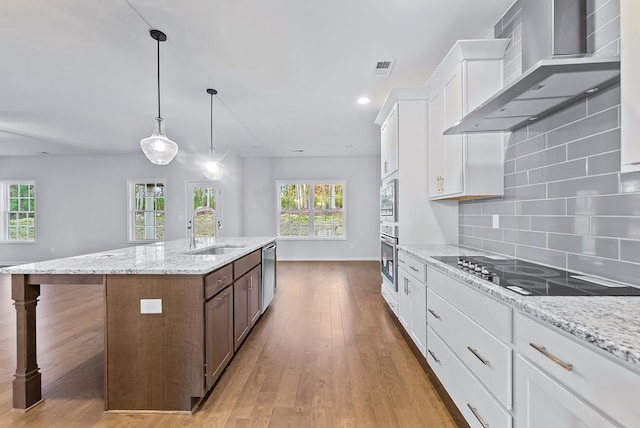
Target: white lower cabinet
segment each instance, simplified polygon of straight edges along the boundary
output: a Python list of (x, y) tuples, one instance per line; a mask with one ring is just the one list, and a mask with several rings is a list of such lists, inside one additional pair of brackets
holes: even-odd
[[(587, 426), (591, 427), (616, 426), (640, 427), (640, 407), (637, 402), (640, 391), (640, 375), (628, 369), (571, 338), (554, 328), (550, 328), (531, 318), (517, 312), (514, 318), (514, 339), (516, 351), (520, 355), (516, 371), (516, 414), (524, 427), (541, 427), (546, 425), (537, 423), (540, 416), (535, 414), (539, 402), (545, 399), (545, 395), (557, 403), (558, 413), (569, 419), (573, 418), (583, 424), (556, 426)], [(528, 423), (532, 419), (536, 424)], [(604, 424), (607, 420), (615, 421)]]
[(544, 372), (534, 366), (521, 356), (517, 356), (515, 363), (515, 373), (516, 417), (517, 427), (534, 428), (565, 427), (577, 428), (596, 427), (613, 427), (617, 426), (583, 401), (576, 395), (564, 387)]
[(432, 328), (428, 327), (427, 332), (428, 349), (427, 354), (427, 360), (432, 369), (470, 426), (481, 428), (493, 428), (512, 427), (512, 415), (502, 407), (484, 388), (480, 383), (458, 359)]
[(398, 294), (398, 319), (422, 354), (426, 356), (426, 285), (412, 276), (401, 268), (398, 271), (398, 283), (399, 287)]
[(396, 298), (397, 294), (394, 290), (391, 290), (391, 286), (386, 285), (384, 282), (381, 286), (381, 294), (383, 298), (389, 307), (396, 317), (398, 317), (398, 303)]

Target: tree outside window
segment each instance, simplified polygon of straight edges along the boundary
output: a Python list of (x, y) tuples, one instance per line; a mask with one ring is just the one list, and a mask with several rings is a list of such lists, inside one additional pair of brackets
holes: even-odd
[(345, 182), (325, 183), (301, 182), (279, 182), (278, 187), (279, 210), (278, 217), (279, 221), (278, 228), (279, 237), (302, 238), (345, 238), (344, 220), (345, 214), (344, 200)]

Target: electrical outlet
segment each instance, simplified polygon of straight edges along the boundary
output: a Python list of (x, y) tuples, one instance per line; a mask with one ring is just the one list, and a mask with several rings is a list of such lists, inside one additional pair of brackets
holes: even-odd
[(162, 314), (162, 299), (140, 299), (140, 314)]
[(499, 215), (497, 214), (493, 214), (492, 219), (492, 226), (494, 229), (498, 229), (499, 227)]

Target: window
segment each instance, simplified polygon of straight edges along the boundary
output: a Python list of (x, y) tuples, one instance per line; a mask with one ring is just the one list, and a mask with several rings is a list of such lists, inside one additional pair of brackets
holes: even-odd
[(129, 194), (129, 242), (152, 241), (161, 240), (165, 238), (165, 192), (166, 182), (162, 179), (150, 179), (146, 180), (128, 180)]
[(345, 182), (340, 181), (330, 182), (325, 181), (317, 182), (297, 181), (293, 182), (277, 182), (278, 204), (278, 236), (282, 238), (326, 239), (341, 238), (346, 238), (345, 223), (345, 199), (346, 187)]
[(6, 181), (0, 183), (2, 184), (0, 192), (0, 209), (2, 212), (2, 233), (0, 233), (0, 238), (6, 242), (35, 242), (35, 181)]
[(221, 232), (220, 203), (220, 191), (213, 187), (211, 181), (206, 182), (187, 182), (187, 213), (186, 217), (187, 225), (191, 218), (192, 212), (199, 207), (210, 207), (215, 210), (215, 214), (206, 211), (198, 214), (195, 219), (195, 227), (196, 237), (209, 237), (220, 236)]

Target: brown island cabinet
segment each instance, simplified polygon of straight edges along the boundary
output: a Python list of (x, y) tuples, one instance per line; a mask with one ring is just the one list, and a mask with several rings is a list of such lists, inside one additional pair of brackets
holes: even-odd
[(209, 273), (201, 275), (184, 274), (142, 274), (64, 275), (12, 274), (12, 296), (16, 303), (18, 334), (18, 357), (16, 375), (14, 382), (14, 409), (27, 409), (41, 402), (41, 378), (35, 355), (35, 308), (41, 283), (104, 284), (105, 331), (105, 411), (164, 411), (189, 413), (195, 411), (216, 383), (262, 313), (261, 266), (262, 250), (257, 249)]

